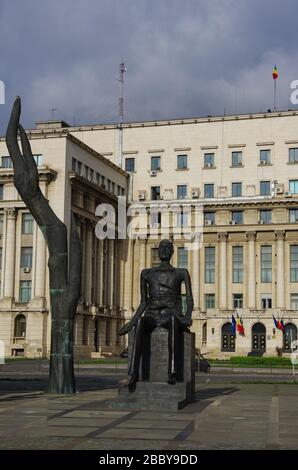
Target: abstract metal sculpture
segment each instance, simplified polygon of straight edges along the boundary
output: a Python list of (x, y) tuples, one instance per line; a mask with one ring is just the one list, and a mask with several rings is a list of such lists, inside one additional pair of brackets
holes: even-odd
[[(19, 122), (21, 111), (21, 101), (18, 96), (14, 103), (6, 135), (6, 143), (13, 163), (14, 173), (14, 183), (19, 193), (41, 230), (45, 239), (49, 253), (48, 263), (50, 279), (51, 327), (51, 341), (50, 364), (48, 391), (52, 393), (76, 393), (73, 361), (73, 324), (80, 294), (81, 272), (81, 246), (74, 215), (72, 214), (68, 253), (67, 227), (56, 215), (51, 208), (48, 201), (44, 196), (39, 186), (39, 177), (37, 168), (26, 133)], [(18, 131), (21, 139), (22, 155), (18, 143)]]
[[(127, 334), (129, 331), (134, 330), (134, 338), (130, 364), (128, 373), (130, 377), (128, 384), (128, 388), (132, 393), (135, 389), (136, 383), (138, 379), (140, 360), (143, 353), (144, 343), (144, 335), (149, 332), (149, 334), (156, 328), (163, 327), (169, 331), (169, 341), (168, 345), (169, 353), (168, 376), (168, 381), (171, 385), (176, 383), (176, 367), (179, 357), (184, 352), (178, 350), (178, 335), (180, 331), (187, 330), (192, 323), (191, 317), (193, 308), (193, 300), (190, 277), (187, 269), (175, 268), (169, 263), (174, 251), (172, 242), (168, 240), (162, 240), (159, 245), (159, 255), (161, 262), (160, 266), (150, 269), (144, 269), (141, 274), (141, 302), (136, 312), (130, 321), (122, 327), (119, 333), (121, 335)], [(182, 313), (182, 302), (181, 287), (184, 282), (186, 293), (186, 314)]]

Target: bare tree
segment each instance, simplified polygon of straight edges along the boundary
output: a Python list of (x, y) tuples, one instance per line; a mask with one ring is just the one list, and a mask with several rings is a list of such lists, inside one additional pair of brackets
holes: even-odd
[[(32, 154), (31, 147), (27, 135), (19, 121), (21, 112), (21, 100), (18, 96), (14, 103), (6, 135), (6, 143), (13, 163), (14, 173), (14, 183), (20, 195), (43, 233), (49, 252), (48, 266), (49, 270), (51, 321), (51, 344), (49, 382), (48, 391), (54, 393), (75, 393), (75, 385), (73, 359), (73, 324), (80, 294), (81, 272), (81, 245), (78, 233), (74, 214), (71, 215), (71, 226), (69, 240), (69, 255), (68, 250), (67, 229), (65, 225), (54, 213), (39, 187), (39, 177), (36, 163)], [(18, 131), (21, 139), (22, 153), (20, 150), (18, 142)]]

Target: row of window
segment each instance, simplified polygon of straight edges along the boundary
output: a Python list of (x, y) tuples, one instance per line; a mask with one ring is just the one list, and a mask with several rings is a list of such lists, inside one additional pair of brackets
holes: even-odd
[[(210, 294), (205, 294), (204, 298), (204, 302), (205, 310), (210, 309), (216, 309), (216, 297), (214, 293), (208, 293)], [(243, 309), (243, 293), (233, 293), (232, 296), (232, 303), (233, 309)], [(261, 302), (261, 308), (264, 310), (272, 308), (272, 294), (261, 294), (260, 300)], [(290, 296), (290, 303), (291, 307), (290, 308), (294, 310), (298, 310), (298, 293), (291, 293)]]
[[(258, 211), (259, 215), (258, 221), (262, 224), (268, 224), (272, 223), (272, 210), (263, 209)], [(189, 213), (182, 211), (176, 214), (176, 227), (188, 227), (189, 217)], [(156, 228), (161, 226), (161, 211), (155, 211), (150, 213), (150, 226)], [(243, 224), (243, 217), (244, 211), (235, 210), (231, 212), (231, 217), (230, 222), (234, 225)], [(204, 225), (215, 225), (215, 220), (216, 212), (210, 211), (204, 211)], [(294, 223), (298, 222), (298, 209), (289, 209), (289, 222)]]
[[(260, 247), (260, 275), (261, 283), (272, 283), (272, 245), (264, 245)], [(243, 283), (244, 264), (243, 257), (243, 246), (232, 246), (232, 283)], [(216, 271), (215, 248), (214, 246), (205, 247), (205, 283), (215, 283)], [(298, 245), (290, 245), (290, 282), (298, 282)]]
[[(231, 166), (236, 167), (243, 166), (243, 151), (231, 151)], [(271, 165), (271, 149), (261, 149), (259, 155), (259, 161), (261, 165)], [(188, 170), (188, 154), (178, 154), (177, 157), (177, 170)], [(215, 152), (204, 153), (204, 168), (211, 168), (215, 167)], [(157, 171), (161, 170), (161, 156), (151, 156), (151, 171)], [(288, 163), (293, 164), (298, 163), (298, 148), (289, 148), (289, 154)], [(125, 170), (129, 172), (135, 172), (135, 157), (129, 157), (125, 159)]]
[[(23, 213), (22, 216), (22, 222), (21, 227), (22, 234), (27, 234), (25, 235), (32, 234), (33, 234), (34, 224), (34, 220), (33, 216), (29, 213)], [(3, 226), (4, 218), (3, 214), (0, 214), (0, 235), (4, 234), (3, 233)]]
[[(275, 195), (275, 191), (274, 186), (271, 181), (268, 180), (264, 181), (260, 181), (259, 196), (268, 196)], [(232, 182), (231, 187), (231, 197), (243, 197), (243, 186), (242, 182)], [(215, 183), (204, 183), (203, 197), (208, 199), (215, 197)], [(182, 184), (177, 186), (177, 191), (176, 195), (177, 199), (186, 199), (188, 196), (188, 185)], [(161, 197), (161, 186), (151, 186), (151, 200), (159, 200)], [(298, 194), (298, 180), (289, 180), (289, 193), (294, 194)]]
[(125, 194), (125, 189), (115, 183), (98, 172), (92, 169), (88, 166), (83, 164), (78, 160), (72, 157), (72, 171), (85, 178), (91, 182), (116, 195), (121, 196)]
[[(260, 273), (261, 283), (272, 283), (272, 245), (264, 245), (260, 247)], [(232, 246), (232, 282), (236, 284), (241, 284), (244, 280), (244, 246)], [(215, 246), (205, 247), (205, 255), (204, 278), (206, 284), (214, 284), (216, 280), (216, 250)], [(298, 283), (298, 245), (290, 245), (290, 282)], [(177, 252), (177, 266), (180, 268), (188, 268), (188, 250), (183, 247), (178, 247)], [(151, 248), (151, 263), (152, 267), (159, 265), (160, 262), (158, 254), (158, 248)], [(243, 305), (238, 305), (240, 309)], [(235, 302), (237, 299), (237, 295), (236, 293)], [(207, 308), (215, 308), (211, 306)], [(241, 302), (240, 297), (238, 302)]]
[[(10, 156), (2, 156), (1, 159), (1, 168), (9, 169), (14, 167), (13, 166), (12, 160)], [(41, 154), (34, 154), (33, 156), (37, 166), (42, 166), (43, 164), (43, 155)]]

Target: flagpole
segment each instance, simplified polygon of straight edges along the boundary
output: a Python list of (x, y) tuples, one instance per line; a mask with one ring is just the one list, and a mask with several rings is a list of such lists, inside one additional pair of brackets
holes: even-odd
[(276, 85), (277, 79), (274, 79), (274, 111), (276, 111), (276, 91), (277, 87)]

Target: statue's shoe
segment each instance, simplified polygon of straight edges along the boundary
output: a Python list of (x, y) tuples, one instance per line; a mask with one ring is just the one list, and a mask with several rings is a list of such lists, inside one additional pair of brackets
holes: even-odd
[(173, 373), (169, 373), (168, 378), (168, 383), (172, 385), (176, 384), (176, 375)]
[(138, 377), (135, 375), (131, 375), (128, 381), (128, 389), (130, 393), (134, 392), (136, 388), (136, 384), (138, 380)]

